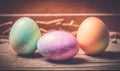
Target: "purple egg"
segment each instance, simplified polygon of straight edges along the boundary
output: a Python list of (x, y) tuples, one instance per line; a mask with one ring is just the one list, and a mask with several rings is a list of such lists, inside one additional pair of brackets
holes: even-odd
[(50, 60), (59, 61), (69, 59), (76, 55), (77, 54), (79, 49), (79, 45), (75, 37), (72, 35), (66, 32), (60, 31), (53, 31), (55, 32), (50, 32), (41, 37), (38, 41), (37, 46), (39, 52), (48, 59)]

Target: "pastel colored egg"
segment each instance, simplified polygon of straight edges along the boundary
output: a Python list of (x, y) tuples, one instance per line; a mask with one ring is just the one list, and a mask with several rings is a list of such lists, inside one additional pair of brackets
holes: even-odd
[(60, 31), (53, 31), (55, 32), (50, 32), (46, 34), (40, 38), (37, 45), (38, 49), (39, 52), (48, 59), (51, 60), (55, 61), (59, 61), (69, 59), (76, 55), (79, 49), (79, 45), (75, 37), (72, 35), (66, 32)]
[(9, 37), (9, 41), (11, 46), (12, 46), (13, 50), (17, 52), (18, 54), (23, 55), (28, 55), (34, 53), (34, 52), (37, 48), (37, 42), (41, 35), (39, 28), (35, 22), (31, 19), (27, 17), (23, 17), (19, 19), (18, 19), (14, 24), (11, 29)]
[(109, 32), (106, 26), (103, 21), (98, 18), (94, 17), (89, 17), (83, 21), (78, 30), (77, 35), (77, 39), (81, 47), (82, 50), (83, 48), (83, 50), (86, 54), (93, 55), (99, 54), (103, 52), (104, 52), (107, 47), (109, 43)]

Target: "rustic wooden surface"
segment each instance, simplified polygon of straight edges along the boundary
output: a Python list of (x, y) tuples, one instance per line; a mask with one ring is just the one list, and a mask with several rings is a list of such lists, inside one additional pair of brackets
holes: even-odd
[(5, 39), (1, 38), (0, 41), (0, 70), (120, 70), (120, 39), (117, 39), (117, 43), (112, 43), (110, 40), (110, 43), (106, 51), (106, 53), (105, 51), (102, 55), (94, 56), (90, 56), (82, 54), (80, 54), (80, 52), (73, 58), (69, 60), (60, 62), (55, 62), (49, 61), (47, 60), (36, 51), (33, 55), (29, 56), (20, 56), (18, 55), (14, 52), (9, 44), (9, 43), (8, 39)]

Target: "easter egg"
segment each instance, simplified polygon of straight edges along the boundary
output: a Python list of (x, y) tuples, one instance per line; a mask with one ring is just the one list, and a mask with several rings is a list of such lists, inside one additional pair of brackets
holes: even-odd
[(75, 37), (72, 35), (66, 32), (60, 31), (53, 31), (55, 32), (50, 32), (46, 34), (40, 38), (37, 44), (38, 51), (49, 60), (58, 61), (69, 59), (76, 55), (79, 49), (79, 45)]
[(89, 17), (83, 21), (80, 26), (77, 33), (77, 39), (79, 43), (79, 44), (81, 47), (81, 48), (86, 54), (91, 55), (95, 55), (100, 54), (105, 51), (105, 50), (107, 47), (109, 43), (109, 32), (106, 26), (103, 21), (98, 18), (94, 17)]
[(34, 52), (37, 48), (37, 42), (41, 35), (39, 28), (35, 22), (31, 19), (27, 17), (23, 17), (19, 19), (18, 19), (14, 24), (11, 29), (9, 37), (9, 41), (11, 46), (12, 46), (13, 50), (17, 52), (18, 54), (23, 55), (28, 55), (34, 53)]

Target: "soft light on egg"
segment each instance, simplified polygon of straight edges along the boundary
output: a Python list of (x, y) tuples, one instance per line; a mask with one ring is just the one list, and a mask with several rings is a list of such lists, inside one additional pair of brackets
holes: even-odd
[(14, 23), (14, 24), (11, 29), (10, 33), (9, 38), (10, 43), (14, 51), (16, 51), (18, 54), (23, 55), (28, 55), (34, 53), (34, 52), (37, 48), (37, 42), (41, 35), (39, 28), (35, 22), (31, 19), (27, 17), (23, 17), (19, 19)]
[(99, 54), (103, 52), (104, 52), (107, 47), (109, 43), (109, 32), (106, 26), (103, 21), (98, 18), (94, 17), (90, 17), (86, 19), (85, 19), (80, 26), (77, 33), (77, 39), (81, 47), (82, 50), (83, 48), (83, 50), (86, 54), (93, 55)]
[(50, 32), (46, 34), (40, 38), (37, 45), (39, 47), (37, 47), (39, 52), (48, 59), (51, 60), (55, 61), (59, 61), (69, 59), (76, 55), (79, 49), (79, 45), (75, 37), (70, 34), (66, 32), (60, 31), (53, 31), (55, 32)]

